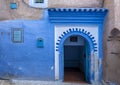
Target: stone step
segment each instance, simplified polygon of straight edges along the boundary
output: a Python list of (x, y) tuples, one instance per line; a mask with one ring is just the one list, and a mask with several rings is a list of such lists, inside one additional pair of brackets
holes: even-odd
[(58, 81), (42, 81), (28, 80), (0, 80), (0, 85), (102, 85), (97, 83), (95, 84), (86, 84), (72, 83), (66, 83)]

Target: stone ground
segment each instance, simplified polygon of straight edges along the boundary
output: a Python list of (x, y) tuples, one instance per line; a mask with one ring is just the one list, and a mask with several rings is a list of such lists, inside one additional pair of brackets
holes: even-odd
[(0, 80), (0, 85), (103, 85), (101, 84), (96, 83), (94, 84), (86, 84), (72, 83), (65, 83), (57, 81), (52, 82), (54, 81), (40, 81), (26, 80)]

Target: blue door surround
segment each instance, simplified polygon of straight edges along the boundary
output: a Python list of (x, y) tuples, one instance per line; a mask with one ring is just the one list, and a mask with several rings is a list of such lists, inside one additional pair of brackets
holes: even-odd
[[(64, 80), (64, 42), (69, 37), (73, 35), (77, 35), (83, 37), (89, 43), (89, 46), (87, 45), (88, 47), (90, 46), (90, 48), (87, 48), (86, 52), (87, 52), (86, 54), (87, 56), (86, 56), (86, 60), (87, 62), (86, 62), (86, 65), (85, 67), (87, 72), (86, 72), (86, 79), (89, 83), (91, 78), (94, 79), (92, 78), (92, 75), (89, 74), (90, 73), (90, 67), (89, 67), (90, 65), (89, 65), (90, 64), (90, 61), (88, 61), (90, 56), (90, 51), (96, 51), (96, 43), (93, 36), (89, 32), (87, 32), (78, 28), (75, 28), (75, 29), (73, 28), (68, 30), (66, 30), (66, 32), (64, 32), (63, 34), (60, 34), (64, 36), (59, 36), (58, 42), (59, 41), (59, 43), (56, 43), (57, 44), (56, 50), (59, 51), (60, 54), (59, 54), (59, 64), (60, 66), (59, 67), (60, 67), (60, 71), (59, 72), (60, 72), (60, 78), (61, 80)], [(89, 51), (89, 49), (91, 50)], [(88, 50), (89, 52), (87, 52)], [(87, 34), (88, 33), (88, 34)]]
[[(77, 35), (81, 36), (86, 39), (89, 44), (90, 48), (90, 52), (88, 49), (86, 52), (87, 55), (90, 56), (94, 54), (94, 52), (98, 51), (99, 55), (98, 54), (98, 59), (99, 59), (98, 61), (99, 63), (99, 60), (103, 60), (102, 59), (102, 37), (103, 27), (106, 15), (108, 11), (107, 9), (103, 8), (75, 8), (77, 9), (73, 8), (50, 8), (52, 9), (48, 9), (49, 19), (51, 23), (53, 23), (54, 26), (59, 25), (72, 25), (70, 24), (75, 25), (82, 24), (97, 25), (98, 27), (98, 36), (99, 40), (98, 42), (100, 43), (94, 43), (97, 41), (95, 41), (93, 36), (83, 28), (68, 28), (70, 29), (65, 31), (60, 35), (59, 36), (57, 42), (55, 46), (57, 52), (58, 50), (59, 54), (59, 80), (63, 80), (64, 79), (63, 64), (64, 64), (63, 61), (64, 58), (63, 53), (64, 55), (63, 51), (63, 48), (64, 42), (69, 36), (73, 35)], [(94, 83), (92, 82), (96, 81), (100, 81), (102, 77), (102, 63), (97, 67), (101, 67), (97, 70), (99, 71), (98, 78), (97, 80), (95, 78), (95, 72), (90, 69), (91, 65), (91, 61), (89, 61), (90, 65), (90, 67), (87, 68), (90, 68), (89, 71), (88, 75), (90, 74), (89, 78), (88, 79), (89, 82)], [(100, 45), (99, 46), (98, 50), (95, 49), (97, 49), (96, 44)], [(55, 29), (57, 29), (56, 27)], [(92, 28), (91, 30), (93, 30)]]

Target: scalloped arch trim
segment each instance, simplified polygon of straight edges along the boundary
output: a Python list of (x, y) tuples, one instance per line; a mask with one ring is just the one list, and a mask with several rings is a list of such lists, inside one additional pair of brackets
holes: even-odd
[[(65, 37), (70, 34), (78, 34), (84, 38), (88, 41), (91, 46), (89, 47), (93, 47), (92, 48), (95, 53), (97, 50), (97, 44), (95, 39), (93, 35), (89, 32), (83, 29), (79, 28), (69, 28), (69, 29), (63, 32), (58, 38), (56, 45), (56, 51), (60, 51), (60, 47), (63, 43), (66, 38)], [(87, 38), (88, 39), (86, 39), (86, 38)], [(92, 44), (90, 44), (90, 43), (91, 43)]]

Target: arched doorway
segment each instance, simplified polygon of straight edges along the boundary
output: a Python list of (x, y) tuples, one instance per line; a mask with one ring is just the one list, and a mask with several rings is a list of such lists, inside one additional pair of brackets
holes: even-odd
[(68, 37), (64, 42), (63, 46), (64, 62), (64, 66), (63, 64), (64, 68), (63, 67), (64, 71), (64, 81), (67, 82), (75, 82), (82, 83), (89, 82), (88, 78), (89, 76), (89, 64), (88, 57), (90, 56), (88, 56), (90, 53), (90, 48), (89, 44), (87, 40), (81, 36), (77, 35), (72, 35)]
[[(91, 83), (95, 82), (93, 81), (98, 81), (99, 77), (99, 75), (98, 68), (99, 70), (98, 63), (98, 55), (96, 54), (97, 52), (98, 47), (97, 49), (98, 44), (96, 42), (97, 38), (94, 37), (94, 33), (93, 35), (88, 31), (83, 30), (85, 29), (75, 28), (71, 28), (67, 29), (66, 27), (67, 30), (60, 32), (59, 33), (56, 29), (55, 32), (56, 30), (55, 34), (56, 32), (55, 37), (55, 49), (56, 47), (55, 52), (55, 78), (56, 80), (60, 80), (64, 81), (65, 79), (64, 65), (65, 63), (64, 59), (65, 53), (64, 54), (65, 50), (64, 52), (65, 48), (65, 43), (68, 39), (69, 41), (72, 36), (71, 42), (73, 39), (73, 43), (75, 39), (76, 42), (76, 37), (82, 41), (84, 41), (83, 45), (84, 44), (82, 47), (78, 47), (80, 46), (76, 47), (76, 48), (80, 49), (85, 49), (81, 51), (83, 51), (83, 54), (80, 56), (83, 56), (83, 60), (85, 60), (83, 66), (84, 70), (83, 68), (84, 80)], [(78, 61), (82, 62), (81, 61), (80, 58)], [(77, 51), (78, 54), (79, 56), (80, 54), (78, 53)], [(75, 54), (70, 54), (73, 55)], [(80, 50), (76, 50), (78, 51)], [(80, 67), (79, 69), (81, 69)], [(68, 54), (69, 56), (69, 53)]]

